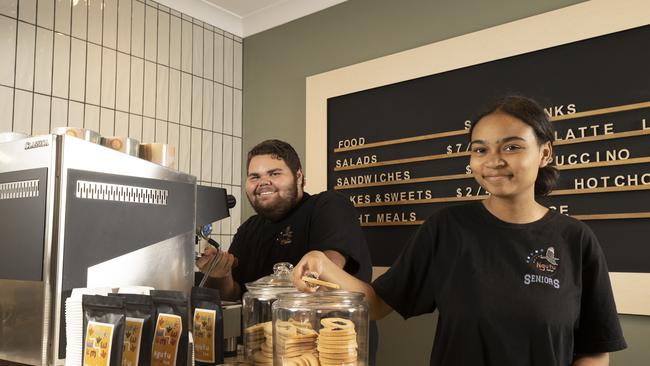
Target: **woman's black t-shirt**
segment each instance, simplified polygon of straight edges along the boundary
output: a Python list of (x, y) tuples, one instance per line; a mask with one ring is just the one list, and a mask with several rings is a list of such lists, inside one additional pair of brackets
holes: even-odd
[(391, 269), (373, 283), (374, 290), (384, 301), (405, 318), (440, 310), (430, 365), (566, 366), (571, 364), (575, 354), (617, 351), (626, 347), (618, 320), (605, 258), (593, 232), (582, 222), (551, 210), (540, 220), (527, 224), (505, 223), (494, 216), (479, 202), (441, 209), (422, 224)]

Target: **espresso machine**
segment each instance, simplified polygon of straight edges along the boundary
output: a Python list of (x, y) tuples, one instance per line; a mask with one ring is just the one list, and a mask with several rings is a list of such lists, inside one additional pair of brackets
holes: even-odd
[(195, 233), (197, 225), (219, 220), (229, 216), (227, 194), (222, 188), (197, 187), (195, 177), (70, 136), (45, 135), (0, 144), (0, 361), (33, 365), (63, 365), (65, 358), (65, 329), (64, 302), (74, 288), (89, 287), (151, 286), (157, 289), (182, 291), (189, 294), (194, 281)]

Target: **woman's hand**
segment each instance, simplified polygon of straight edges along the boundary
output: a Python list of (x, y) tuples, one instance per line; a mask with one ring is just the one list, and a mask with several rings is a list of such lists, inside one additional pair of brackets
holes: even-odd
[(313, 273), (317, 275), (319, 279), (339, 285), (343, 291), (344, 290), (363, 293), (369, 305), (369, 315), (372, 320), (377, 320), (382, 318), (391, 312), (393, 309), (377, 296), (371, 285), (362, 281), (347, 273), (329, 258), (325, 253), (318, 251), (311, 251), (306, 254), (294, 268), (292, 274), (292, 281), (298, 290), (305, 292), (313, 292), (317, 290), (309, 285), (302, 280), (303, 276), (309, 273)]
[(292, 281), (298, 290), (305, 292), (314, 292), (318, 288), (310, 286), (302, 280), (302, 276), (314, 276), (317, 278), (327, 281), (331, 280), (328, 275), (337, 274), (332, 272), (332, 267), (334, 267), (334, 271), (343, 271), (335, 264), (321, 251), (311, 251), (306, 254), (303, 257), (297, 265), (293, 267), (292, 276)]

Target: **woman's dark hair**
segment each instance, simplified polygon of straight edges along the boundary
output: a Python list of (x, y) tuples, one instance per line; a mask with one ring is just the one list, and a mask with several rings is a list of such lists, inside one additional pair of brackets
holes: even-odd
[(270, 155), (276, 159), (283, 160), (287, 165), (296, 179), (297, 177), (297, 171), (301, 170), (303, 178), (302, 183), (302, 187), (304, 187), (305, 181), (304, 173), (302, 170), (300, 158), (294, 148), (286, 142), (275, 139), (269, 139), (261, 142), (252, 148), (247, 155), (247, 167), (249, 166), (253, 157), (260, 155)]
[[(535, 101), (529, 98), (521, 96), (507, 96), (497, 100), (481, 114), (474, 118), (469, 133), (471, 135), (476, 124), (485, 116), (498, 112), (507, 114), (520, 120), (531, 127), (533, 130), (539, 145), (549, 142), (552, 144), (554, 140), (554, 129), (550, 122), (546, 113), (542, 107)], [(544, 167), (540, 168), (535, 183), (535, 196), (543, 196), (548, 194), (556, 187), (559, 177), (559, 173), (557, 169), (549, 163)]]

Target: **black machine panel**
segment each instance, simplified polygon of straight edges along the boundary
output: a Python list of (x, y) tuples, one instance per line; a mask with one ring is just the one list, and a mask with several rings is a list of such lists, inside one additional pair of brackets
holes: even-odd
[(0, 235), (3, 254), (0, 258), (0, 279), (9, 280), (32, 281), (43, 281), (43, 273), (44, 239), (45, 234), (47, 193), (47, 167), (20, 171), (0, 173)]
[[(190, 231), (194, 231), (194, 215), (178, 215), (179, 212), (193, 213), (196, 193), (194, 184), (69, 169), (66, 195), (64, 264), (62, 284), (61, 315), (63, 319), (64, 303), (65, 299), (70, 296), (73, 288), (86, 287), (87, 268), (92, 266)], [(154, 190), (167, 191), (166, 204), (123, 202), (106, 199), (89, 199), (76, 197), (77, 187), (80, 181), (87, 182), (136, 187)], [(59, 358), (65, 358), (65, 341), (59, 343)], [(61, 327), (61, 339), (65, 339), (65, 328)], [(93, 250), (87, 250), (89, 242), (93, 243)]]
[(196, 225), (198, 226), (212, 223), (230, 216), (229, 210), (227, 193), (225, 189), (220, 188), (197, 185), (197, 197), (196, 220)]

